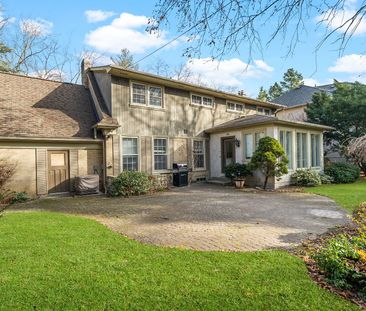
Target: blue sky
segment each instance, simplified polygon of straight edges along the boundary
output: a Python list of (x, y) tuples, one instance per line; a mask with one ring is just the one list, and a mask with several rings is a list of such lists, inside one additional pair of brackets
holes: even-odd
[[(232, 53), (224, 57), (220, 63), (207, 61), (208, 53), (203, 52), (200, 59), (194, 59), (187, 63), (188, 59), (182, 56), (183, 51), (187, 44), (184, 39), (180, 40), (140, 63), (140, 69), (148, 70), (160, 57), (172, 67), (186, 64), (194, 74), (196, 79), (214, 87), (244, 89), (249, 96), (256, 96), (260, 86), (267, 87), (280, 79), (286, 69), (292, 67), (303, 73), (307, 85), (330, 83), (334, 78), (343, 81), (355, 81), (366, 82), (366, 58), (364, 45), (366, 32), (366, 22), (362, 21), (357, 32), (345, 51), (340, 56), (334, 45), (326, 44), (315, 56), (314, 49), (324, 30), (322, 26), (316, 28), (316, 15), (307, 21), (308, 33), (304, 34), (293, 55), (285, 57), (287, 44), (278, 39), (268, 48), (264, 48), (262, 53), (256, 53), (248, 68), (247, 64), (247, 47), (244, 43), (240, 48), (241, 53)], [(171, 28), (165, 29), (163, 34), (159, 37), (153, 37), (144, 32), (145, 24), (153, 9), (154, 1), (137, 0), (104, 0), (72, 1), (68, 0), (58, 1), (0, 0), (5, 10), (5, 15), (13, 18), (13, 27), (17, 27), (22, 19), (31, 19), (43, 25), (46, 32), (51, 32), (58, 37), (62, 45), (68, 46), (70, 51), (76, 54), (85, 51), (94, 51), (104, 57), (99, 58), (99, 62), (108, 62), (111, 55), (126, 47), (132, 51), (136, 61), (168, 41), (176, 35), (175, 21), (171, 19)], [(345, 12), (339, 12), (343, 16), (351, 12), (357, 4), (357, 0), (349, 0)], [(271, 26), (259, 30), (264, 37), (268, 36)]]

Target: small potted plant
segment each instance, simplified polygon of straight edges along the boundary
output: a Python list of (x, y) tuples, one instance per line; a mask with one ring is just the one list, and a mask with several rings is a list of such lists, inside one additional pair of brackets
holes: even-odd
[(247, 166), (248, 165), (238, 163), (234, 163), (225, 167), (225, 176), (231, 179), (234, 183), (236, 188), (243, 188), (245, 184), (245, 177), (251, 174), (251, 172)]

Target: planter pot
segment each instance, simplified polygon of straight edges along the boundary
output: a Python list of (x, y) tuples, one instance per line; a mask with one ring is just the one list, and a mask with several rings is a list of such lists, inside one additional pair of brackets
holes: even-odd
[(237, 178), (239, 179), (234, 179), (235, 187), (236, 188), (240, 189), (244, 188), (245, 183), (245, 179), (241, 178)]

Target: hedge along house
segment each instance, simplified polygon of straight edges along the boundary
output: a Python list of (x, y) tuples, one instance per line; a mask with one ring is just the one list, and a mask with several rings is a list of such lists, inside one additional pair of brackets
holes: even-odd
[[(84, 68), (84, 83), (99, 102), (99, 107), (105, 107), (104, 113), (117, 121), (120, 126), (106, 137), (106, 166), (107, 175), (114, 176), (124, 170), (140, 170), (159, 177), (168, 182), (170, 182), (173, 162), (187, 163), (190, 170), (190, 181), (198, 181), (223, 176), (224, 166), (234, 162), (245, 163), (249, 161), (260, 138), (264, 136), (270, 136), (280, 140), (290, 159), (290, 172), (295, 169), (312, 167), (319, 170), (323, 170), (323, 131), (331, 128), (304, 122), (287, 121), (275, 117), (275, 113), (285, 106), (260, 101), (246, 97), (136, 71), (123, 69), (117, 66)], [(290, 173), (279, 182), (272, 179), (271, 185), (273, 188), (288, 185), (290, 181)], [(263, 177), (257, 173), (248, 181), (252, 185), (261, 185)]]
[(17, 165), (15, 174), (5, 186), (9, 189), (17, 191), (24, 191), (33, 196), (72, 191), (73, 181), (74, 176), (89, 174), (99, 174), (103, 179), (103, 137), (95, 137), (93, 127), (97, 122), (89, 93), (84, 86), (58, 82), (0, 72), (0, 158)]

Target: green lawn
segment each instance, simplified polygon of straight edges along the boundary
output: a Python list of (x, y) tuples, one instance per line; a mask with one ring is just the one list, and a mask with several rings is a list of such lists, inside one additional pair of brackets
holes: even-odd
[(366, 178), (363, 178), (355, 183), (349, 184), (338, 184), (322, 185), (317, 187), (304, 189), (306, 192), (313, 193), (326, 196), (334, 200), (338, 204), (343, 207), (351, 211), (358, 207), (359, 203), (366, 201)]
[(52, 213), (29, 212), (19, 213), (8, 212), (0, 220), (0, 310), (212, 310), (359, 310), (354, 305), (318, 287), (308, 276), (304, 263), (299, 259), (283, 251), (266, 251), (251, 253), (200, 252), (147, 246), (120, 236), (94, 221), (78, 217)]

